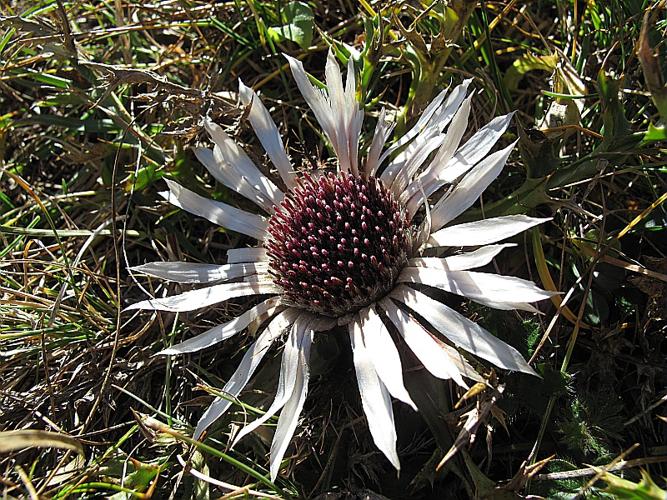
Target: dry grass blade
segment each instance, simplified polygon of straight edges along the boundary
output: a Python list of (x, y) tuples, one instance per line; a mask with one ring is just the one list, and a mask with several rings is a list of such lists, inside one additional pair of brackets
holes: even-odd
[(67, 449), (78, 453), (84, 456), (84, 450), (80, 441), (76, 439), (64, 434), (40, 430), (29, 430), (24, 430), (6, 431), (0, 432), (0, 453), (6, 453), (31, 448), (54, 448)]
[(453, 444), (445, 455), (436, 466), (436, 471), (442, 469), (461, 449), (469, 444), (474, 440), (475, 432), (479, 425), (484, 421), (505, 389), (502, 386), (495, 389), (490, 397), (484, 400), (478, 401), (476, 407), (469, 411), (465, 422)]

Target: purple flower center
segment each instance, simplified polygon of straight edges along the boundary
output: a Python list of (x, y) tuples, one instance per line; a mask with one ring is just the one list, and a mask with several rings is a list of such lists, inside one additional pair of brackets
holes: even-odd
[(299, 186), (289, 193), (269, 221), (268, 231), (272, 237), (265, 243), (270, 259), (270, 272), (274, 278), (274, 282), (283, 288), (285, 300), (294, 306), (331, 317), (337, 317), (354, 312), (382, 297), (391, 290), (400, 271), (407, 261), (412, 241), (410, 226), (401, 207), (378, 178), (365, 179), (345, 173), (337, 174), (330, 173), (316, 178), (306, 175), (299, 182)]

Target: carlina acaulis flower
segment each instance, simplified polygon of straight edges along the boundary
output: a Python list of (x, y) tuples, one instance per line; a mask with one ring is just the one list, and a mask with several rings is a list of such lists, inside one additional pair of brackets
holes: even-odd
[(364, 159), (359, 162), (359, 143), (364, 113), (357, 101), (353, 59), (349, 59), (345, 83), (333, 54), (329, 53), (325, 70), (326, 92), (313, 87), (300, 61), (287, 57), (298, 87), (331, 144), (337, 160), (337, 171), (296, 172), (269, 112), (254, 91), (239, 82), (239, 94), (252, 127), (286, 190), (261, 172), (243, 150), (217, 125), (207, 120), (204, 124), (214, 143), (213, 149), (197, 148), (195, 154), (215, 179), (256, 204), (261, 215), (200, 196), (169, 180), (162, 196), (174, 205), (217, 224), (255, 239), (257, 246), (228, 250), (225, 265), (159, 261), (135, 267), (133, 271), (175, 282), (207, 285), (174, 296), (153, 298), (131, 305), (128, 309), (188, 312), (242, 297), (262, 296), (263, 300), (235, 318), (161, 352), (165, 355), (176, 355), (208, 348), (245, 330), (251, 324), (263, 324), (236, 371), (221, 390), (228, 396), (215, 399), (199, 420), (195, 432), (196, 439), (230, 407), (274, 344), (282, 345), (282, 362), (275, 399), (263, 416), (240, 430), (233, 444), (281, 411), (270, 451), (270, 474), (274, 480), (297, 425), (308, 392), (310, 351), (318, 333), (347, 326), (361, 401), (374, 442), (398, 471), (392, 397), (417, 409), (404, 385), (401, 362), (394, 338), (400, 337), (431, 374), (468, 388), (467, 380), (484, 381), (460, 350), (503, 369), (535, 374), (517, 350), (425, 292), (429, 288), (444, 290), (496, 309), (537, 311), (531, 304), (552, 296), (531, 282), (514, 277), (470, 270), (486, 265), (510, 244), (496, 243), (548, 220), (521, 215), (503, 216), (459, 224), (449, 224), (470, 207), (501, 172), (515, 144), (491, 153), (511, 121), (512, 114), (497, 117), (461, 144), (471, 110), (470, 80), (437, 95), (409, 131), (385, 148), (393, 127), (382, 109)]

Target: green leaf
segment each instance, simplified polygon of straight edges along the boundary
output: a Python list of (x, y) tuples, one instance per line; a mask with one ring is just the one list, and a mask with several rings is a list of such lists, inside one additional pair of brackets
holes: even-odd
[[(137, 460), (131, 460), (128, 462), (134, 470), (125, 477), (124, 486), (137, 492), (143, 492), (147, 491), (153, 481), (160, 472), (166, 468), (168, 462), (164, 461), (161, 465), (157, 464), (143, 463)], [(121, 491), (110, 496), (110, 500), (129, 500), (136, 497), (136, 493), (131, 493), (127, 491)], [(125, 461), (122, 465), (125, 466)]]
[(619, 140), (629, 135), (630, 131), (630, 125), (625, 115), (624, 107), (619, 97), (620, 92), (621, 78), (616, 78), (602, 70), (598, 74), (598, 87), (600, 96), (603, 115), (604, 130), (602, 143), (607, 146), (606, 150), (611, 150), (618, 147)]
[(636, 483), (619, 477), (600, 469), (602, 480), (608, 483), (607, 492), (612, 494), (616, 499), (641, 500), (664, 500), (667, 496), (667, 492), (658, 487), (649, 475), (645, 470), (641, 471), (642, 478), (640, 482)]
[(70, 79), (64, 78), (54, 75), (46, 73), (42, 73), (34, 71), (30, 71), (26, 76), (31, 79), (39, 83), (52, 86), (56, 88), (63, 89), (67, 89), (71, 86), (72, 82)]
[(496, 487), (496, 483), (484, 474), (474, 462), (470, 456), (468, 450), (462, 450), (462, 456), (474, 485), (477, 498), (493, 498), (499, 500), (512, 500), (518, 497), (513, 492), (497, 488)]
[(288, 3), (281, 12), (281, 17), (284, 24), (281, 26), (269, 27), (267, 31), (274, 41), (278, 42), (286, 40), (292, 41), (304, 49), (308, 48), (312, 42), (314, 26), (314, 18), (312, 10), (308, 4), (296, 1)]
[(165, 175), (163, 170), (158, 171), (157, 165), (148, 165), (138, 169), (136, 173), (132, 173), (124, 184), (125, 191), (129, 193), (133, 190), (142, 190), (146, 188), (150, 185), (159, 180)]
[(667, 140), (667, 127), (663, 124), (655, 125), (652, 123), (650, 123), (648, 129), (645, 134), (643, 138), (643, 142), (646, 143), (658, 141)]
[(603, 297), (594, 290), (590, 290), (587, 296), (586, 303), (585, 318), (588, 323), (594, 326), (598, 326), (606, 321), (609, 317), (610, 312), (608, 304), (604, 297)]
[[(210, 489), (209, 485), (206, 481), (197, 478), (194, 485), (193, 496), (191, 497), (195, 500), (209, 500), (210, 496)], [(209, 476), (209, 469), (204, 455), (198, 450), (194, 450), (192, 457), (191, 462), (194, 467), (205, 475)]]
[(514, 61), (512, 65), (506, 72), (503, 78), (504, 83), (508, 90), (515, 91), (518, 87), (518, 85), (523, 76), (530, 71), (542, 70), (543, 71), (554, 71), (558, 62), (558, 57), (556, 54), (550, 55), (536, 55), (532, 53), (527, 53)]
[(544, 177), (556, 170), (560, 164), (559, 151), (560, 141), (556, 138), (548, 136), (542, 131), (536, 128), (525, 129), (519, 129), (520, 138), (519, 147), (527, 172), (529, 178), (536, 179)]

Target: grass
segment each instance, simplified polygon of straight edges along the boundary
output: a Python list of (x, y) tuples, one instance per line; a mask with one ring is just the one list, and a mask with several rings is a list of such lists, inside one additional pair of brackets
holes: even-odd
[[(667, 305), (666, 185), (664, 93), (667, 14), (663, 4), (646, 1), (577, 2), (561, 0), (526, 2), (404, 2), (311, 2), (307, 8), (284, 2), (237, 1), (73, 2), (44, 0), (1, 5), (0, 37), (0, 431), (36, 429), (68, 436), (81, 445), (83, 454), (57, 443), (0, 453), (2, 491), (6, 498), (199, 498), (238, 496), (352, 498), (372, 491), (390, 498), (509, 497), (515, 493), (556, 496), (658, 498), (667, 472), (665, 309)], [(268, 480), (267, 455), (272, 426), (263, 427), (230, 451), (228, 435), (270, 403), (280, 358), (269, 358), (242, 399), (202, 444), (191, 440), (192, 424), (237, 364), (247, 339), (228, 342), (211, 352), (169, 359), (152, 354), (247, 307), (242, 300), (198, 315), (122, 315), (120, 309), (150, 293), (163, 293), (165, 285), (129, 275), (126, 267), (153, 260), (219, 261), (241, 238), (165, 206), (157, 195), (166, 175), (201, 193), (242, 206), (245, 202), (210, 178), (190, 150), (202, 139), (201, 118), (208, 115), (227, 128), (257, 160), (259, 149), (236, 101), (237, 77), (260, 91), (302, 169), (320, 167), (326, 148), (288, 72), (282, 52), (299, 57), (318, 79), (329, 45), (344, 59), (350, 46), (362, 51), (358, 67), (366, 110), (373, 117), (383, 104), (399, 117), (399, 129), (407, 127), (432, 96), (448, 84), (471, 76), (478, 91), (470, 131), (499, 113), (516, 110), (516, 123), (503, 142), (519, 138), (519, 151), (473, 212), (487, 216), (522, 212), (554, 217), (553, 222), (516, 241), (521, 248), (497, 263), (503, 269), (564, 293), (537, 316), (495, 311), (461, 302), (454, 305), (533, 359), (542, 381), (505, 373), (488, 373), (494, 387), (463, 399), (454, 387), (426, 376), (413, 362), (407, 382), (421, 413), (395, 405), (403, 470), (399, 478), (371, 442), (358, 398), (347, 342), (329, 336), (316, 342), (314, 377), (303, 419), (276, 484)], [(475, 439), (441, 469), (436, 470), (470, 411), (484, 409)]]

